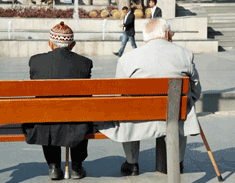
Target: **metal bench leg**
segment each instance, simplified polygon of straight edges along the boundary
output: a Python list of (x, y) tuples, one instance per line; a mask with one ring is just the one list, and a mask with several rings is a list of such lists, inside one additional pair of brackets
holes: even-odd
[(219, 182), (223, 182), (224, 181), (222, 177), (216, 162), (210, 148), (205, 136), (200, 124), (199, 122), (199, 125), (201, 133), (200, 133), (203, 140), (203, 141), (208, 153), (208, 155), (214, 168), (218, 178)]

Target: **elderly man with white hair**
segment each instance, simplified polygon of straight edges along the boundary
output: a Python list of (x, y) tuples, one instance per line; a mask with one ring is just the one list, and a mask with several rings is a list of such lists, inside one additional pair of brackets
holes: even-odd
[[(187, 76), (190, 80), (190, 86), (189, 97), (187, 107), (187, 119), (184, 121), (179, 121), (179, 138), (180, 158), (181, 172), (183, 172), (183, 166), (184, 154), (186, 146), (186, 140), (188, 135), (195, 135), (200, 133), (199, 127), (194, 104), (199, 98), (201, 92), (201, 88), (199, 80), (199, 76), (194, 64), (192, 52), (185, 48), (177, 45), (171, 42), (170, 26), (165, 19), (151, 19), (145, 26), (143, 32), (143, 36), (146, 43), (145, 45), (126, 53), (118, 60), (116, 72), (116, 78), (150, 78), (173, 77), (178, 77)], [(104, 123), (99, 128), (100, 131), (111, 139), (123, 143), (123, 147), (126, 155), (126, 161), (121, 168), (121, 175), (125, 176), (130, 175), (139, 175), (139, 169), (138, 160), (139, 154), (140, 140), (154, 138), (164, 138), (166, 135), (166, 121), (129, 122), (124, 122)]]

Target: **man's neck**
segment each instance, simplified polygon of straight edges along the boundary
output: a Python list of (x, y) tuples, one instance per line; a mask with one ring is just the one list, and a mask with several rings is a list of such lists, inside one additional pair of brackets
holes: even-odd
[(161, 40), (168, 40), (164, 37), (156, 37), (154, 38), (147, 41), (148, 42), (153, 41), (156, 40), (154, 41)]
[(154, 9), (158, 6), (156, 5), (151, 8)]

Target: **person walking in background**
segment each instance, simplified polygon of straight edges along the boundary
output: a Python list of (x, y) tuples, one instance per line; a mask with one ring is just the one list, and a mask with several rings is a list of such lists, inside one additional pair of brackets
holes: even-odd
[(125, 14), (124, 20), (123, 24), (118, 25), (124, 30), (122, 40), (121, 47), (118, 52), (114, 52), (113, 54), (119, 57), (121, 57), (123, 53), (125, 48), (128, 41), (129, 40), (130, 40), (132, 48), (134, 49), (137, 48), (137, 47), (134, 36), (135, 34), (135, 16), (133, 12), (134, 11), (129, 10), (127, 6), (124, 6), (122, 9), (122, 10)]
[(163, 17), (162, 16), (162, 12), (160, 8), (158, 7), (157, 6), (157, 0), (150, 0), (149, 3), (149, 5), (151, 9), (151, 18)]
[[(82, 122), (84, 123), (78, 123), (74, 122), (65, 124), (66, 123), (36, 124), (38, 123), (30, 124), (22, 124), (22, 129), (28, 144), (35, 144), (42, 145), (44, 155), (49, 167), (49, 177), (53, 180), (63, 179), (63, 172), (61, 168), (61, 146), (70, 147), (72, 164), (71, 171), (71, 177), (74, 179), (79, 179), (86, 176), (86, 172), (81, 163), (87, 158), (87, 150), (88, 140), (84, 139), (86, 134), (90, 132), (90, 123)], [(75, 53), (71, 51), (75, 44), (73, 30), (62, 22), (51, 29), (49, 36), (50, 40), (48, 43), (52, 51), (45, 53), (32, 56), (29, 61), (30, 73), (30, 79), (64, 79), (87, 78), (91, 78), (91, 68), (94, 66), (91, 60)]]

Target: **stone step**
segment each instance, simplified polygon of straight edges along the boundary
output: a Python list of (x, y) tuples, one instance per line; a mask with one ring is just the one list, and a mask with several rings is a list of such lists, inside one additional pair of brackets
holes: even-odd
[(227, 14), (223, 15), (219, 15), (211, 16), (207, 16), (211, 19), (209, 20), (235, 20), (235, 13), (231, 15), (225, 15)]
[[(2, 49), (0, 49), (0, 57), (29, 57), (35, 54), (42, 53), (50, 51), (48, 44), (46, 40), (0, 40), (0, 45)], [(119, 50), (121, 45), (121, 41), (80, 41), (75, 40), (77, 43), (74, 49), (74, 52), (84, 55), (111, 55)], [(218, 41), (210, 39), (204, 40), (177, 40), (172, 42), (178, 45), (183, 46), (190, 50), (194, 53), (209, 53), (218, 51)], [(136, 41), (137, 47), (140, 47), (146, 43), (143, 41)], [(125, 50), (126, 52), (132, 50), (130, 43), (128, 42)]]
[(194, 4), (185, 4), (177, 3), (178, 6), (176, 7), (177, 9), (177, 14), (181, 15), (182, 17), (182, 14), (191, 12), (191, 14), (197, 14), (197, 16), (205, 15), (205, 13), (209, 16), (217, 16), (218, 14), (222, 15), (226, 15), (225, 16), (229, 14), (234, 15), (235, 3), (229, 3), (229, 7), (227, 3), (221, 4), (206, 4), (206, 7), (204, 3)]
[(234, 12), (234, 10), (235, 6), (227, 5), (229, 6), (206, 6), (202, 7), (208, 12), (212, 12), (210, 11), (218, 13), (222, 11), (222, 10), (226, 12), (227, 9), (227, 12)]
[(209, 4), (201, 3), (196, 3), (198, 4), (192, 3), (193, 4), (189, 3), (177, 3), (177, 10), (179, 7), (181, 11), (183, 9), (192, 10), (196, 10), (205, 9), (203, 10), (209, 9), (207, 10), (214, 9), (228, 7), (232, 9), (234, 6), (235, 8), (235, 2), (233, 3), (212, 3), (214, 4), (208, 3)]
[(184, 9), (189, 9), (187, 10), (196, 9), (209, 9), (207, 10), (213, 9), (217, 9), (221, 8), (228, 7), (230, 8), (235, 7), (235, 2), (233, 3), (212, 3), (214, 4), (208, 3), (209, 4), (201, 3), (194, 4), (188, 3), (177, 3), (177, 7)]
[(229, 40), (231, 41), (228, 40), (226, 41), (219, 41), (219, 45), (223, 47), (235, 47), (235, 40)]
[[(210, 31), (214, 32), (212, 31), (221, 32), (234, 32), (235, 30), (235, 28), (219, 27), (209, 27), (207, 28), (211, 28), (211, 30), (208, 31), (212, 32)], [(212, 29), (212, 28), (213, 28), (214, 29)]]
[(228, 12), (226, 13), (216, 13), (218, 14), (212, 13), (211, 13), (206, 14), (210, 17), (220, 17), (233, 16), (231, 17), (235, 16), (235, 13), (232, 13)]
[[(37, 30), (40, 32), (40, 30), (50, 30), (53, 26), (57, 24), (62, 20), (71, 27), (73, 31), (89, 32), (103, 32), (103, 25), (105, 21), (101, 19), (79, 19), (78, 24), (79, 26), (77, 27), (76, 21), (72, 19), (40, 18), (39, 19), (29, 18), (0, 18), (0, 30), (7, 31), (10, 20), (15, 30), (22, 30), (26, 28), (28, 29)], [(207, 18), (200, 18), (194, 17), (196, 18), (181, 18), (169, 19), (169, 22), (173, 31), (177, 31), (187, 33), (194, 34), (192, 37), (196, 39), (207, 39)], [(120, 20), (108, 19), (106, 23), (106, 31), (111, 33), (112, 32), (120, 32), (124, 31), (118, 25), (123, 22), (120, 18)], [(148, 20), (144, 19), (135, 19), (135, 32), (142, 32), (144, 24)], [(182, 39), (184, 38), (179, 38)]]
[(213, 3), (215, 4), (205, 4), (202, 3), (198, 4), (178, 4), (177, 8), (177, 12), (176, 15), (179, 16), (191, 16), (204, 17), (208, 17), (208, 37), (211, 38), (218, 40), (219, 50), (220, 51), (225, 50), (229, 50), (234, 49), (235, 41), (234, 37), (235, 35), (235, 3), (231, 3), (228, 5), (227, 3), (219, 4)]
[(223, 3), (224, 2), (216, 3), (215, 1), (212, 3), (198, 3), (194, 4), (196, 3), (185, 2), (188, 0), (184, 1), (186, 0), (183, 0), (179, 2), (180, 1), (176, 0), (177, 5), (183, 6), (186, 7), (199, 6), (203, 7), (207, 7), (210, 6), (208, 7), (215, 6), (213, 7), (220, 6), (235, 6), (235, 0), (233, 0), (229, 3), (230, 2), (226, 2), (223, 0), (221, 0), (225, 2)]
[(217, 10), (212, 10), (214, 9), (210, 10), (205, 10), (208, 15), (211, 14), (221, 14), (234, 13), (234, 6), (232, 9), (228, 9), (221, 7), (221, 8)]
[[(12, 39), (25, 40), (31, 39), (29, 40), (38, 40), (36, 39), (44, 40), (48, 40), (49, 30), (40, 30), (42, 31), (34, 30), (14, 30), (14, 32), (10, 32), (10, 38)], [(88, 41), (95, 40), (103, 40), (103, 32), (90, 32), (74, 31), (74, 38), (77, 40), (90, 40)], [(175, 31), (173, 30), (175, 33), (173, 40), (183, 40), (192, 39), (196, 40), (200, 38), (197, 31)], [(104, 37), (105, 40), (120, 40), (122, 35), (122, 31), (118, 31), (120, 32), (105, 32)], [(9, 34), (7, 30), (0, 30), (0, 39), (9, 39)], [(143, 39), (143, 33), (139, 31), (137, 31), (135, 35), (135, 39), (138, 40), (142, 41)], [(202, 36), (201, 39), (203, 39)]]
[(190, 4), (190, 5), (197, 4), (198, 4), (207, 6), (211, 4), (218, 4), (216, 3), (221, 4), (228, 4), (235, 3), (235, 0), (176, 0), (176, 2), (182, 4), (187, 4), (185, 5)]
[(208, 37), (211, 38), (216, 38), (216, 37), (220, 39), (224, 39), (222, 38), (226, 39), (230, 37), (235, 37), (235, 29), (230, 31), (225, 31), (221, 28), (217, 28), (215, 29), (211, 27), (208, 27)]
[(208, 16), (208, 23), (234, 23), (235, 21), (235, 16), (212, 16), (214, 17)]
[(219, 19), (215, 19), (211, 20), (212, 19), (208, 18), (208, 23), (214, 23), (218, 24), (223, 23), (221, 24), (226, 23), (231, 23), (235, 24), (235, 16), (234, 18), (228, 19), (221, 19), (223, 20)]
[(208, 23), (208, 27), (217, 28), (235, 28), (235, 23)]
[[(16, 31), (12, 32), (11, 33), (11, 39), (24, 40), (39, 40), (37, 39), (44, 40), (48, 40), (49, 38), (49, 31), (41, 32), (36, 31), (34, 32), (24, 31), (22, 32)], [(101, 32), (74, 32), (74, 39), (78, 40), (82, 40), (84, 41), (89, 40), (87, 41), (95, 40), (93, 41), (103, 40), (103, 33)], [(105, 32), (104, 37), (105, 40), (120, 40), (121, 38), (122, 32)], [(143, 37), (142, 32), (137, 32), (134, 39), (143, 41)], [(1, 31), (0, 39), (8, 39), (8, 35), (10, 34), (6, 31), (3, 32)]]
[(197, 10), (201, 10), (202, 8), (202, 7), (198, 5), (199, 6), (186, 6), (178, 5), (176, 7), (178, 12), (179, 11), (183, 11), (190, 10), (188, 11)]
[[(229, 47), (223, 46), (221, 51), (233, 51), (234, 52), (235, 51), (235, 47)], [(219, 49), (219, 51), (220, 51), (220, 50)]]
[(234, 14), (234, 11), (235, 7), (232, 8), (234, 9), (223, 9), (223, 7), (221, 7), (220, 10), (216, 10), (208, 11), (202, 8), (194, 9), (196, 8), (188, 9), (177, 9), (177, 15), (189, 14), (193, 15), (202, 16), (208, 15), (206, 16), (213, 16), (232, 15)]
[[(215, 36), (222, 37), (235, 37), (235, 31), (224, 31), (220, 32), (222, 31), (218, 32), (220, 31), (216, 32), (216, 34), (214, 34)], [(210, 31), (210, 33), (211, 33), (211, 32)]]
[(219, 41), (219, 43), (220, 45), (220, 42), (225, 41), (229, 41), (227, 42), (234, 41), (235, 43), (235, 35), (234, 37), (226, 36), (220, 35), (222, 36), (215, 36), (215, 39)]
[(176, 17), (180, 17), (189, 16), (196, 16), (197, 14), (190, 12), (177, 12), (176, 15)]

